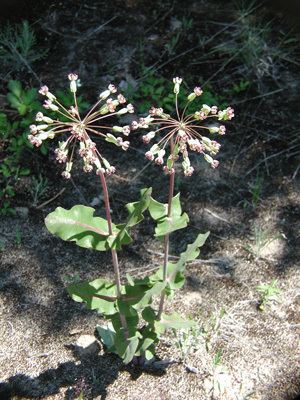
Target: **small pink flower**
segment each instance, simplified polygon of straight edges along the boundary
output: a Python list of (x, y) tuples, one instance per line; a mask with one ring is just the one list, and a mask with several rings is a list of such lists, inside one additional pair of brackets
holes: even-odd
[(132, 121), (131, 125), (131, 129), (133, 130), (137, 130), (139, 127), (139, 123), (136, 121)]
[(175, 173), (175, 169), (173, 168), (169, 169), (166, 165), (165, 167), (164, 165), (163, 170), (166, 174), (171, 175)]
[(122, 104), (126, 103), (127, 100), (126, 99), (122, 94), (119, 94), (117, 97), (119, 103)]
[(150, 141), (150, 137), (147, 135), (143, 135), (142, 137), (142, 141), (146, 144), (148, 144)]
[(106, 169), (106, 174), (109, 175), (114, 174), (116, 170), (114, 166), (110, 166), (110, 167)]
[(67, 161), (67, 157), (68, 151), (59, 149), (58, 147), (56, 150), (55, 148), (56, 160), (60, 163), (65, 163)]
[(128, 125), (124, 126), (123, 126), (122, 130), (124, 135), (127, 136), (130, 134), (130, 126)]
[(218, 167), (219, 165), (219, 161), (217, 160), (213, 160), (211, 164), (212, 168), (214, 168), (214, 169)]
[(36, 121), (40, 122), (44, 120), (43, 119), (44, 116), (42, 112), (38, 112), (36, 115)]
[(159, 158), (158, 156), (155, 160), (155, 163), (158, 165), (163, 165), (164, 163), (164, 162), (163, 158), (159, 156)]
[(78, 75), (74, 73), (70, 73), (69, 75), (68, 73), (68, 79), (71, 81), (76, 81), (78, 79)]
[(107, 99), (106, 103), (108, 107), (109, 112), (113, 113), (115, 111), (116, 107), (114, 104), (112, 99), (110, 98), (108, 99)]
[(195, 87), (194, 90), (194, 94), (195, 92), (196, 96), (201, 96), (203, 92), (203, 90), (199, 87)]
[(92, 172), (93, 168), (94, 167), (90, 164), (85, 164), (83, 168), (83, 171), (87, 173), (88, 173)]
[(116, 93), (117, 91), (117, 89), (115, 85), (113, 84), (109, 84), (108, 89), (111, 93)]
[(145, 153), (145, 157), (150, 161), (153, 161), (154, 160), (154, 156), (152, 152), (148, 151)]
[(47, 94), (49, 91), (48, 87), (46, 85), (42, 86), (39, 90), (39, 93), (43, 95), (47, 95)]
[(155, 107), (151, 107), (149, 110), (149, 114), (152, 116), (156, 116), (157, 110)]
[(130, 102), (127, 106), (127, 111), (130, 113), (134, 113), (134, 108), (132, 104)]
[(70, 172), (66, 171), (63, 171), (61, 175), (62, 175), (62, 177), (66, 179), (70, 179), (71, 177), (71, 176)]
[(211, 109), (211, 114), (216, 115), (218, 111), (218, 107), (216, 106), (212, 106)]
[(28, 139), (32, 145), (36, 146), (37, 147), (41, 146), (42, 142), (43, 141), (37, 138), (37, 137), (32, 135), (28, 135)]
[(173, 83), (176, 84), (181, 84), (182, 82), (182, 78), (176, 77), (174, 78), (173, 79)]
[(195, 169), (191, 166), (187, 167), (184, 171), (184, 175), (187, 176), (191, 176), (193, 174), (194, 170)]
[(104, 168), (100, 168), (96, 170), (96, 174), (98, 175), (105, 174), (105, 169)]
[(229, 121), (230, 120), (234, 117), (234, 109), (230, 107), (229, 107), (226, 109), (226, 113)]
[(219, 128), (218, 134), (219, 133), (221, 135), (225, 135), (226, 129), (227, 128), (223, 125), (222, 124)]
[(34, 134), (38, 132), (37, 126), (34, 124), (33, 124), (29, 126), (31, 133), (33, 133)]
[(123, 141), (121, 145), (122, 149), (125, 151), (127, 151), (129, 147), (130, 143), (129, 141)]

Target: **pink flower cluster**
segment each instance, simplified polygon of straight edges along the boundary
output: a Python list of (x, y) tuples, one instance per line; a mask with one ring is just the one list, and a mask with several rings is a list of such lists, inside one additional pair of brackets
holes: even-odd
[[(153, 161), (158, 165), (163, 166), (163, 170), (170, 175), (175, 172), (175, 162), (181, 157), (184, 175), (189, 176), (193, 174), (194, 170), (190, 160), (189, 151), (202, 154), (205, 160), (210, 164), (212, 168), (217, 168), (220, 162), (212, 158), (218, 153), (221, 146), (216, 140), (212, 140), (208, 137), (203, 135), (201, 131), (206, 130), (212, 134), (224, 135), (227, 128), (223, 125), (216, 125), (212, 126), (201, 125), (202, 121), (212, 118), (216, 118), (220, 121), (231, 120), (234, 116), (234, 111), (230, 106), (224, 110), (218, 110), (218, 106), (209, 106), (205, 104), (194, 113), (186, 115), (186, 111), (190, 103), (203, 94), (202, 88), (197, 86), (187, 97), (187, 102), (181, 111), (178, 105), (178, 96), (182, 79), (177, 77), (173, 79), (174, 86), (176, 115), (172, 116), (164, 112), (162, 108), (151, 107), (147, 116), (134, 123), (134, 128), (149, 129), (151, 130), (142, 136), (143, 142), (147, 144), (156, 138), (156, 143), (144, 154), (149, 161)], [(167, 148), (170, 149), (167, 155)]]
[[(55, 95), (50, 92), (48, 86), (42, 86), (38, 92), (47, 98), (44, 103), (44, 108), (53, 112), (55, 117), (49, 117), (40, 112), (36, 116), (36, 121), (40, 123), (39, 125), (32, 124), (30, 127), (30, 134), (28, 138), (31, 144), (38, 147), (47, 139), (53, 139), (58, 136), (62, 136), (63, 140), (59, 142), (59, 146), (55, 150), (56, 160), (60, 163), (65, 165), (65, 169), (62, 174), (67, 179), (71, 177), (71, 173), (75, 146), (77, 141), (79, 144), (79, 155), (83, 161), (83, 168), (84, 172), (90, 172), (95, 168), (97, 174), (105, 173), (109, 175), (115, 172), (115, 167), (110, 165), (106, 158), (99, 152), (95, 143), (91, 139), (91, 135), (101, 137), (106, 141), (112, 143), (126, 151), (129, 146), (129, 141), (125, 140), (120, 136), (116, 137), (108, 131), (121, 133), (128, 138), (131, 130), (130, 125), (118, 126), (103, 125), (103, 120), (109, 117), (122, 115), (128, 113), (133, 113), (135, 108), (130, 104), (124, 105), (127, 101), (125, 97), (120, 93), (115, 85), (110, 84), (106, 90), (100, 94), (99, 99), (89, 111), (82, 118), (78, 108), (76, 95), (78, 83), (78, 75), (71, 72), (68, 76), (70, 83), (70, 90), (74, 96), (74, 105), (68, 109), (59, 102)], [(118, 109), (119, 105), (124, 107)]]

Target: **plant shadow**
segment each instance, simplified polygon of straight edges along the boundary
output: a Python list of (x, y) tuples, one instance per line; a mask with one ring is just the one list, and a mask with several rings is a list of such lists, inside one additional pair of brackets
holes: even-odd
[(64, 398), (68, 400), (74, 400), (82, 393), (86, 400), (95, 398), (97, 395), (102, 400), (106, 399), (108, 394), (107, 389), (118, 377), (119, 372), (126, 371), (130, 376), (132, 380), (136, 380), (143, 374), (150, 374), (154, 376), (164, 376), (166, 365), (159, 368), (134, 366), (133, 364), (124, 365), (119, 357), (113, 354), (106, 354), (90, 356), (79, 356), (73, 351), (78, 361), (69, 361), (64, 363), (60, 363), (56, 368), (50, 368), (35, 377), (23, 374), (17, 374), (0, 383), (0, 400), (11, 400), (18, 396), (23, 396), (29, 399), (37, 399), (58, 394), (62, 388), (66, 388)]

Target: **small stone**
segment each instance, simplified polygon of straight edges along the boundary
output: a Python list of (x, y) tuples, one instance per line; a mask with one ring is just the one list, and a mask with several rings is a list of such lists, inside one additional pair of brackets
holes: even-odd
[(15, 207), (15, 210), (18, 216), (25, 219), (26, 218), (28, 217), (29, 209), (26, 207)]
[(75, 346), (75, 350), (79, 357), (83, 357), (97, 355), (100, 349), (100, 346), (95, 337), (91, 335), (81, 335), (76, 342)]

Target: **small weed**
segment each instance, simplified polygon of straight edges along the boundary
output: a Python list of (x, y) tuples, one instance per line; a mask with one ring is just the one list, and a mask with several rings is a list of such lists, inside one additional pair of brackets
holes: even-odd
[(213, 359), (213, 365), (216, 366), (220, 365), (221, 363), (222, 355), (222, 351), (220, 348), (216, 353)]
[(246, 245), (245, 244), (244, 249), (250, 253), (257, 259), (261, 257), (261, 254), (264, 248), (275, 240), (279, 239), (282, 235), (271, 236), (271, 233), (269, 229), (264, 229), (258, 226), (254, 226), (254, 235), (253, 237), (254, 245)]
[(14, 71), (21, 71), (25, 69), (30, 69), (31, 64), (45, 57), (48, 52), (39, 50), (36, 45), (36, 37), (34, 32), (27, 21), (24, 21), (20, 24), (15, 25), (7, 24), (0, 33), (0, 59), (3, 65)]
[(80, 275), (77, 273), (76, 273), (72, 275), (63, 275), (62, 278), (63, 282), (67, 285), (70, 285), (74, 283), (78, 283), (81, 279)]
[(244, 200), (243, 201), (243, 206), (244, 210), (248, 211), (251, 210), (255, 210), (260, 200), (263, 189), (263, 184), (264, 180), (262, 176), (257, 175), (255, 182), (251, 183), (248, 184), (249, 190), (248, 188), (250, 195), (251, 193), (251, 197), (250, 201), (246, 199)]
[(266, 305), (273, 301), (276, 301), (278, 297), (281, 293), (281, 291), (278, 286), (279, 283), (277, 279), (273, 279), (271, 283), (270, 284), (266, 284), (258, 285), (255, 289), (261, 294), (261, 298), (258, 304), (258, 308), (260, 311), (264, 311)]
[[(7, 99), (10, 106), (17, 111), (17, 115), (10, 119), (4, 112), (0, 114), (0, 158), (2, 161), (0, 164), (0, 196), (1, 208), (0, 215), (10, 215), (14, 214), (14, 209), (12, 205), (12, 200), (15, 195), (15, 188), (17, 183), (22, 176), (28, 176), (31, 169), (23, 167), (20, 163), (21, 155), (26, 148), (32, 147), (27, 140), (28, 128), (34, 117), (35, 113), (41, 109), (40, 105), (37, 100), (38, 98), (37, 90), (33, 89), (24, 89), (19, 81), (11, 80), (8, 84), (8, 90)], [(42, 154), (47, 154), (47, 147), (44, 143), (40, 148)]]
[(40, 173), (38, 176), (39, 177), (33, 177), (32, 180), (33, 186), (30, 190), (30, 191), (33, 201), (32, 205), (35, 207), (38, 205), (38, 202), (47, 189), (48, 187), (48, 179), (43, 177)]
[(22, 235), (21, 231), (19, 227), (17, 227), (15, 231), (15, 242), (18, 246), (19, 245), (22, 243)]
[(177, 330), (173, 328), (174, 339), (174, 343), (176, 347), (180, 350), (181, 354), (181, 359), (184, 361), (189, 353), (192, 353), (196, 351), (200, 348), (200, 346), (202, 339), (201, 329), (198, 327), (193, 327), (195, 328)]

